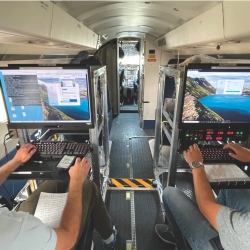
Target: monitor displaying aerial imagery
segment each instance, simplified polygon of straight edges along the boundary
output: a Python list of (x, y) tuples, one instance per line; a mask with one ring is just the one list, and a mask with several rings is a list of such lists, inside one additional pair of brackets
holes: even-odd
[(30, 68), (25, 68), (0, 70), (0, 79), (6, 108), (9, 120), (9, 124), (19, 128), (26, 127), (28, 128), (35, 127), (39, 128), (52, 126), (53, 127), (72, 128), (76, 127), (80, 128), (93, 127), (90, 92), (89, 77), (89, 68), (75, 68), (65, 69), (60, 67), (52, 68)]
[(193, 124), (197, 123), (202, 124), (202, 123), (206, 124), (210, 123), (223, 125), (241, 124), (250, 124), (250, 66), (227, 67), (211, 66), (197, 66), (192, 65), (187, 67), (185, 71), (184, 96), (184, 100), (182, 110), (182, 115), (181, 124)]

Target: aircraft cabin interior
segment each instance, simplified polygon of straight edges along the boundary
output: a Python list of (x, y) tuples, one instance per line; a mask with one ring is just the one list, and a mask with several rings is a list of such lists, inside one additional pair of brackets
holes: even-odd
[[(92, 163), (88, 178), (96, 184), (117, 232), (115, 250), (144, 250), (183, 249), (183, 245), (165, 243), (155, 231), (155, 226), (167, 222), (163, 196), (165, 187), (176, 187), (196, 203), (192, 170), (187, 162), (184, 155), (190, 145), (197, 144), (202, 154), (205, 172), (216, 198), (220, 190), (236, 188), (242, 190), (250, 188), (250, 175), (249, 164), (235, 160), (223, 147), (231, 143), (250, 149), (250, 30), (249, 1), (225, 1), (8, 1), (0, 1), (0, 168), (12, 159), (23, 144), (30, 143), (36, 147), (36, 153), (7, 177), (0, 187), (0, 207), (7, 207), (9, 211), (17, 211), (21, 204), (47, 180), (56, 180), (67, 183), (70, 179), (69, 170), (78, 157), (87, 159)], [(89, 217), (76, 249), (103, 250), (102, 239), (94, 227), (93, 218)], [(184, 235), (185, 249), (192, 249)]]

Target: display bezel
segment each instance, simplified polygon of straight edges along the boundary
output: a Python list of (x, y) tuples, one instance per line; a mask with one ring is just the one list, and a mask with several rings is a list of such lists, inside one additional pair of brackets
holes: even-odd
[[(46, 128), (56, 130), (69, 130), (85, 131), (91, 129), (95, 127), (95, 116), (94, 87), (92, 81), (91, 69), (90, 66), (77, 65), (57, 64), (50, 65), (28, 64), (12, 64), (7, 67), (0, 67), (0, 71), (3, 70), (18, 70), (24, 68), (28, 70), (28, 68), (33, 69), (37, 68), (40, 69), (46, 68), (47, 69), (51, 68), (52, 69), (58, 68), (75, 70), (76, 69), (83, 69), (88, 71), (88, 82), (87, 86), (88, 90), (89, 102), (90, 121), (86, 122), (80, 122), (76, 120), (72, 122), (63, 122), (59, 121), (53, 122), (11, 122), (9, 116), (4, 96), (3, 95), (5, 108), (7, 115), (8, 120), (7, 123), (8, 128), (13, 129), (29, 129)], [(2, 84), (0, 80), (1, 90), (2, 88)]]
[(190, 65), (184, 67), (183, 87), (182, 94), (181, 98), (180, 99), (181, 105), (179, 117), (178, 128), (181, 129), (193, 129), (214, 128), (230, 128), (234, 129), (243, 128), (250, 128), (250, 123), (241, 123), (237, 122), (223, 123), (185, 123), (182, 121), (182, 117), (184, 104), (186, 85), (187, 79), (187, 74), (188, 70), (193, 69), (197, 69), (197, 70), (201, 69), (214, 70), (213, 67), (218, 67), (218, 69), (216, 70), (227, 69), (235, 70), (238, 72), (241, 70), (246, 70), (250, 72), (250, 64), (188, 64)]

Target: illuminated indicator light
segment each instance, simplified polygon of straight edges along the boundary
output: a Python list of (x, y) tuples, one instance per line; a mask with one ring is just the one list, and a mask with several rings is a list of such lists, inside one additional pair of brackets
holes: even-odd
[(236, 134), (239, 134), (239, 132), (236, 132)]
[(188, 135), (190, 134), (186, 134), (186, 137), (190, 136)]
[(216, 137), (216, 140), (222, 140), (222, 137)]
[(243, 132), (240, 132), (240, 134), (243, 134)]
[(196, 140), (197, 140), (197, 137), (193, 138)]
[(221, 135), (225, 133), (221, 131), (217, 133)]

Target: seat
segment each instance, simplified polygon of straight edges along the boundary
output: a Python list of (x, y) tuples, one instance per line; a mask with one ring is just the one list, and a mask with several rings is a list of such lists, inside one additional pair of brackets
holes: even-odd
[(79, 240), (78, 244), (77, 245), (74, 249), (81, 250), (91, 250), (92, 243), (93, 237), (93, 233), (94, 227), (91, 216), (88, 221), (85, 229), (82, 235)]
[(80, 63), (81, 65), (92, 66), (102, 66), (102, 64), (101, 60), (97, 58), (92, 57), (90, 58), (81, 60)]

